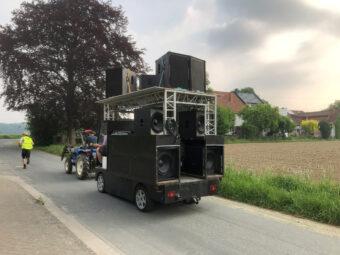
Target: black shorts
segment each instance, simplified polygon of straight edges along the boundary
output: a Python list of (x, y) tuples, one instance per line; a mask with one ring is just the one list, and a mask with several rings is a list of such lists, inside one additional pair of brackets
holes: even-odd
[(22, 150), (21, 155), (23, 159), (26, 158), (30, 158), (30, 154), (31, 150), (23, 149)]
[(99, 152), (100, 152), (102, 156), (107, 156), (107, 145), (102, 145), (101, 147), (100, 145)]

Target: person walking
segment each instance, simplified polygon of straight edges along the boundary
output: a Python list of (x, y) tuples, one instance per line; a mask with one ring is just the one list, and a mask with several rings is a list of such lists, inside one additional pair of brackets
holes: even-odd
[(30, 162), (30, 154), (34, 144), (33, 140), (29, 135), (27, 132), (24, 132), (20, 140), (19, 144), (22, 150), (21, 153), (22, 158), (23, 162), (23, 169), (26, 169), (27, 166)]

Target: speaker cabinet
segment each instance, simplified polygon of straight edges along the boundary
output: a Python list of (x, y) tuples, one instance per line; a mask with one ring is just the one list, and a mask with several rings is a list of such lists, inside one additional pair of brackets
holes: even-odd
[(205, 166), (207, 175), (210, 175), (223, 174), (224, 161), (223, 158), (224, 158), (223, 151), (223, 146), (207, 146), (206, 149), (206, 153)]
[(135, 110), (134, 115), (134, 129), (136, 134), (141, 135), (163, 135), (164, 133), (163, 115), (163, 111), (158, 109), (148, 108), (141, 108), (143, 109), (139, 109)]
[(139, 87), (140, 89), (144, 89), (156, 86), (159, 86), (159, 76), (157, 75), (140, 75), (139, 78)]
[(224, 150), (223, 137), (215, 136), (206, 136), (187, 140), (182, 140), (181, 149), (182, 147), (181, 162), (182, 160), (181, 172), (185, 174), (194, 176), (199, 177), (203, 177), (209, 175), (222, 175), (224, 168)]
[(159, 82), (160, 86), (174, 88), (180, 88), (194, 91), (198, 91), (205, 92), (206, 74), (205, 61), (191, 56), (170, 52), (168, 52), (163, 56), (156, 61), (156, 73), (159, 77)]
[(137, 90), (137, 77), (135, 73), (129, 69), (122, 67), (117, 67), (115, 68), (106, 70), (106, 97), (108, 97), (120, 95), (129, 93)]
[(107, 134), (109, 134), (109, 135), (116, 132), (126, 132), (131, 133), (134, 129), (134, 121), (130, 120), (117, 120), (115, 121), (107, 121)]
[(179, 174), (179, 147), (168, 147), (164, 146), (166, 147), (158, 147), (157, 150), (157, 161), (156, 165), (157, 169), (157, 181), (161, 181), (178, 178)]
[(204, 113), (200, 111), (184, 111), (178, 113), (179, 131), (181, 138), (187, 139), (194, 138), (200, 136), (204, 136), (205, 134), (205, 120)]

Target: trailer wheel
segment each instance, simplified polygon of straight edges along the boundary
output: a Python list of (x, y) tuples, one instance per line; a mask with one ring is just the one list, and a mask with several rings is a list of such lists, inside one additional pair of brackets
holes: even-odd
[(154, 207), (154, 201), (151, 199), (147, 190), (144, 186), (138, 185), (135, 191), (135, 204), (138, 210), (144, 212), (152, 210)]
[(66, 174), (71, 174), (72, 172), (72, 164), (71, 157), (66, 157), (64, 163), (64, 169)]
[(83, 180), (86, 178), (89, 170), (89, 164), (88, 160), (87, 160), (85, 155), (82, 154), (78, 156), (76, 163), (76, 174), (78, 178), (78, 179)]
[(97, 177), (97, 188), (100, 193), (105, 193), (105, 183), (104, 178), (102, 173), (99, 173)]

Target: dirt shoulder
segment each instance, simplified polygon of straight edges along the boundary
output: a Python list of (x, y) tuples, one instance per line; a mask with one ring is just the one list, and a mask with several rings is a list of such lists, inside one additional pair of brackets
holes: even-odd
[(36, 200), (30, 195), (19, 185), (5, 178), (0, 176), (0, 254), (64, 254), (95, 254), (90, 250), (55, 217), (44, 207), (43, 200)]

